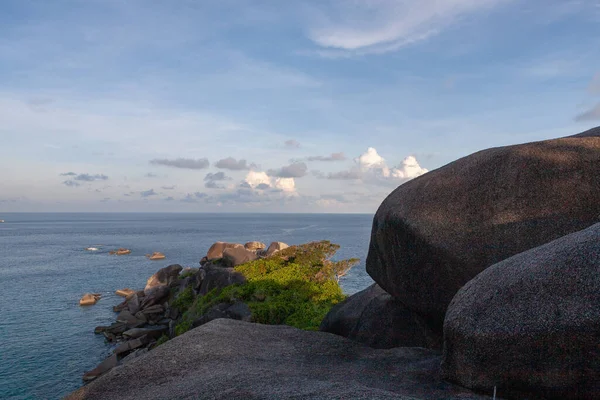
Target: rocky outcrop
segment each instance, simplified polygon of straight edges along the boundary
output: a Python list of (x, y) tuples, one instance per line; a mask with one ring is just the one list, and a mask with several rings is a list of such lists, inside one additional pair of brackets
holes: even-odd
[(224, 319), (217, 319), (173, 339), (150, 352), (114, 369), (66, 397), (70, 400), (85, 399), (169, 399), (190, 398), (237, 399), (339, 399), (343, 398), (354, 399), (490, 399), (440, 380), (439, 353), (420, 348), (400, 348), (388, 350), (376, 350), (335, 335), (319, 332), (308, 332), (285, 326), (269, 326)]
[(201, 283), (199, 291), (199, 295), (205, 295), (213, 289), (216, 288), (223, 288), (235, 284), (240, 284), (246, 282), (246, 278), (241, 273), (237, 272), (232, 268), (225, 268), (207, 264), (200, 271)]
[(144, 290), (146, 293), (150, 290), (156, 287), (161, 286), (168, 286), (172, 283), (178, 279), (179, 274), (183, 268), (180, 264), (174, 264), (161, 269), (149, 278), (145, 287)]
[(159, 252), (154, 252), (151, 254), (147, 254), (146, 257), (150, 260), (161, 260), (166, 258), (166, 257), (163, 253)]
[(266, 246), (264, 243), (256, 241), (252, 241), (244, 244), (244, 248), (248, 250), (253, 251), (260, 250), (266, 248)]
[(362, 343), (375, 348), (412, 347), (420, 347), (436, 349), (441, 349), (442, 341), (441, 335), (433, 331), (422, 317), (411, 311), (399, 301), (380, 288), (376, 283), (368, 288), (355, 294), (332, 308), (321, 324), (320, 330), (326, 332), (337, 334)]
[(452, 300), (444, 324), (444, 350), (443, 369), (445, 377), (467, 387), (479, 390), (497, 386), (500, 394), (508, 394), (515, 398), (534, 397), (548, 399), (587, 399), (598, 398), (600, 388), (600, 223), (589, 228), (512, 257), (488, 268), (464, 286)]
[(571, 137), (485, 150), (458, 160), (401, 185), (384, 200), (374, 217), (370, 244), (366, 265), (367, 271), (380, 286), (412, 310), (424, 316), (440, 331), (447, 307), (455, 293), (466, 283), (487, 267), (511, 256), (589, 226), (597, 221), (600, 208), (600, 132), (596, 131)]
[(101, 295), (97, 293), (91, 294), (93, 293), (85, 293), (79, 301), (79, 305), (81, 306), (85, 306), (92, 305), (96, 304), (97, 302), (101, 297)]
[(252, 261), (256, 260), (258, 257), (255, 252), (242, 248), (236, 247), (238, 248), (228, 248), (223, 251), (223, 256), (222, 261), (224, 266), (229, 267), (233, 267)]
[(117, 250), (113, 250), (108, 253), (111, 255), (126, 255), (131, 253), (131, 250), (124, 248), (120, 248)]
[(209, 249), (206, 256), (201, 259), (200, 264), (203, 265), (209, 261), (220, 259), (223, 257), (223, 253), (225, 249), (232, 248), (244, 248), (243, 244), (235, 243), (219, 242), (215, 242)]
[(271, 256), (277, 252), (289, 247), (290, 246), (285, 243), (281, 242), (272, 242), (267, 249), (263, 252), (259, 252), (259, 255), (266, 257), (270, 257)]

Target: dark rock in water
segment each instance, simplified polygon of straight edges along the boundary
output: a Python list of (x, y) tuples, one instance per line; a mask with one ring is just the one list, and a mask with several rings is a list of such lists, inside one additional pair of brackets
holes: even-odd
[(241, 273), (237, 272), (232, 268), (226, 268), (218, 267), (208, 264), (199, 271), (204, 274), (199, 292), (201, 295), (205, 295), (214, 288), (222, 288), (234, 284), (240, 284), (246, 282), (246, 278)]
[(448, 379), (474, 389), (487, 389), (497, 385), (500, 394), (509, 394), (515, 398), (576, 399), (598, 399), (600, 395), (600, 223), (581, 231), (512, 257), (488, 268), (468, 283), (457, 293), (449, 307), (444, 326), (444, 348), (443, 373)]
[(206, 256), (206, 261), (209, 261), (219, 259), (223, 257), (223, 253), (225, 249), (234, 248), (244, 248), (244, 246), (238, 243), (217, 242), (210, 246)]
[(154, 305), (158, 304), (162, 304), (164, 300), (166, 300), (170, 293), (170, 288), (167, 286), (158, 286), (149, 290), (146, 295), (141, 301), (140, 308), (142, 311)]
[(126, 329), (127, 331), (127, 326), (125, 323), (119, 322), (115, 322), (117, 323), (114, 323), (109, 326), (99, 326), (95, 328), (94, 332), (98, 334), (99, 333), (108, 332), (114, 334), (122, 334)]
[(180, 272), (182, 271), (183, 267), (177, 264), (176, 264), (163, 268), (158, 271), (148, 279), (144, 291), (147, 295), (150, 290), (157, 287), (164, 286), (168, 286), (172, 283), (177, 281)]
[(118, 322), (125, 323), (128, 329), (129, 328), (133, 328), (141, 326), (146, 322), (137, 318), (133, 315), (127, 310), (122, 310), (117, 316), (116, 321)]
[(442, 349), (442, 337), (427, 326), (426, 320), (409, 310), (399, 301), (380, 288), (376, 283), (368, 288), (351, 296), (347, 299), (333, 307), (321, 324), (320, 330), (326, 332), (337, 334), (373, 347), (383, 349), (397, 347), (420, 347), (436, 349)]
[(600, 133), (596, 133), (519, 145), (488, 149), (460, 159), (401, 185), (384, 200), (374, 217), (370, 244), (366, 265), (367, 271), (382, 288), (399, 299), (410, 309), (428, 318), (441, 329), (447, 306), (456, 292), (467, 282), (487, 267), (511, 256), (589, 226), (598, 221), (600, 208)]
[(113, 354), (119, 356), (129, 352), (133, 350), (148, 344), (149, 340), (148, 336), (144, 335), (135, 339), (122, 343), (113, 350)]
[(87, 382), (94, 380), (103, 374), (109, 371), (113, 368), (118, 365), (117, 355), (113, 354), (99, 364), (97, 367), (90, 371), (86, 372), (83, 376), (83, 380)]
[(125, 331), (122, 335), (130, 338), (135, 339), (146, 335), (149, 339), (156, 339), (160, 337), (160, 336), (168, 331), (168, 326), (158, 326), (150, 328), (135, 328)]
[(224, 266), (229, 267), (234, 267), (252, 261), (256, 260), (258, 257), (255, 252), (246, 249), (242, 247), (243, 248), (228, 248), (223, 251), (223, 262)]
[(134, 361), (123, 365), (66, 397), (70, 400), (83, 399), (173, 399), (190, 398), (235, 399), (439, 399), (492, 399), (441, 381), (439, 368), (440, 354), (423, 348), (400, 348), (385, 350), (376, 350), (342, 337), (321, 332), (302, 331), (288, 326), (270, 326), (223, 319), (218, 319), (170, 340)]

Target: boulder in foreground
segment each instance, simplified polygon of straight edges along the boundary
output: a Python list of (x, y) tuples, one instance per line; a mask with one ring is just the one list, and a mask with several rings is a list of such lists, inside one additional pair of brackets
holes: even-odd
[(500, 394), (509, 394), (515, 398), (576, 399), (600, 399), (600, 223), (582, 231), (571, 234), (544, 245), (512, 257), (488, 268), (464, 286), (457, 294), (450, 305), (444, 325), (444, 351), (443, 370), (445, 377), (469, 388), (484, 389), (497, 386)]
[(375, 350), (336, 335), (319, 332), (308, 332), (285, 326), (270, 326), (225, 319), (218, 319), (190, 331), (123, 365), (115, 368), (88, 385), (70, 394), (66, 399), (171, 399), (190, 398), (213, 399), (338, 399), (342, 398), (355, 399), (490, 399), (442, 381), (440, 377), (438, 352), (420, 348), (402, 348), (387, 350)]
[(441, 330), (446, 309), (452, 298), (462, 286), (486, 268), (509, 257), (597, 223), (600, 212), (600, 130), (596, 129), (576, 136), (484, 150), (458, 160), (401, 185), (384, 200), (374, 217), (370, 244), (366, 265), (367, 271), (382, 288), (402, 301), (409, 309), (427, 317)]
[(442, 336), (429, 328), (424, 319), (408, 309), (399, 301), (380, 288), (376, 283), (368, 288), (353, 295), (342, 302), (334, 306), (321, 323), (320, 330), (346, 337), (374, 348), (383, 349), (397, 347), (420, 347), (436, 349), (442, 349)]

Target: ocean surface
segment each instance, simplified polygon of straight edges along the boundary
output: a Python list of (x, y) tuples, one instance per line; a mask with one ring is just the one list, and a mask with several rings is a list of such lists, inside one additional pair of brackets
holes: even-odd
[[(82, 385), (81, 374), (91, 369), (111, 353), (112, 346), (105, 342), (103, 336), (93, 334), (94, 327), (115, 322), (112, 307), (123, 300), (114, 294), (115, 289), (127, 287), (142, 289), (148, 277), (162, 267), (176, 263), (197, 268), (200, 259), (214, 241), (245, 242), (255, 240), (265, 242), (282, 241), (293, 245), (319, 240), (329, 240), (342, 246), (333, 259), (357, 257), (361, 260), (340, 282), (346, 294), (352, 294), (370, 285), (372, 281), (365, 271), (365, 263), (373, 215), (308, 214), (122, 214), (11, 213), (0, 215), (6, 222), (0, 225), (0, 399), (58, 399)], [(102, 298), (95, 306), (79, 307), (78, 300), (86, 292), (102, 293)], [(167, 255), (167, 260), (151, 261), (146, 259), (145, 254), (160, 251)], [(108, 252), (119, 247), (132, 249), (132, 254), (124, 256), (110, 256)], [(88, 246), (98, 247), (98, 252), (85, 251)]]

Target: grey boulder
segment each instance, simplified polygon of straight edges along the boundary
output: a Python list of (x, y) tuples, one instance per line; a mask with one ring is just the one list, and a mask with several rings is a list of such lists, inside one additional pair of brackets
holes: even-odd
[(399, 301), (380, 288), (376, 283), (368, 288), (351, 296), (344, 301), (334, 306), (325, 317), (320, 327), (321, 331), (340, 335), (375, 348), (412, 347), (420, 347), (436, 349), (441, 349), (442, 341), (441, 335), (433, 331), (422, 317), (409, 310)]
[(151, 276), (147, 281), (144, 291), (147, 295), (149, 290), (159, 286), (168, 286), (177, 281), (180, 272), (182, 271), (183, 267), (177, 264), (173, 264), (161, 269)]
[(223, 251), (223, 257), (222, 261), (225, 267), (235, 267), (257, 259), (258, 257), (255, 252), (243, 248), (228, 248)]
[(600, 131), (596, 130), (576, 136), (484, 150), (460, 159), (401, 185), (384, 200), (374, 217), (366, 267), (367, 271), (380, 286), (412, 310), (426, 317), (441, 330), (446, 309), (452, 298), (462, 286), (486, 268), (502, 260), (565, 235), (585, 228), (598, 221), (600, 211)]
[(473, 389), (487, 389), (497, 385), (500, 394), (508, 394), (515, 398), (576, 399), (598, 399), (600, 395), (600, 223), (510, 258), (488, 268), (464, 286), (456, 295), (449, 306), (444, 325), (444, 346), (443, 373), (446, 378)]
[(70, 394), (66, 399), (180, 399), (184, 398), (207, 399), (372, 399), (490, 399), (441, 380), (439, 368), (440, 353), (420, 348), (401, 348), (386, 350), (376, 350), (335, 335), (319, 332), (308, 332), (285, 326), (270, 326), (225, 319), (217, 319), (173, 339), (124, 365), (114, 369), (98, 379)]
[(200, 272), (202, 276), (202, 281), (199, 292), (200, 295), (205, 295), (212, 290), (216, 288), (222, 289), (233, 284), (241, 284), (247, 281), (243, 274), (237, 272), (232, 268), (225, 268), (216, 266), (209, 264), (207, 264), (201, 268)]

